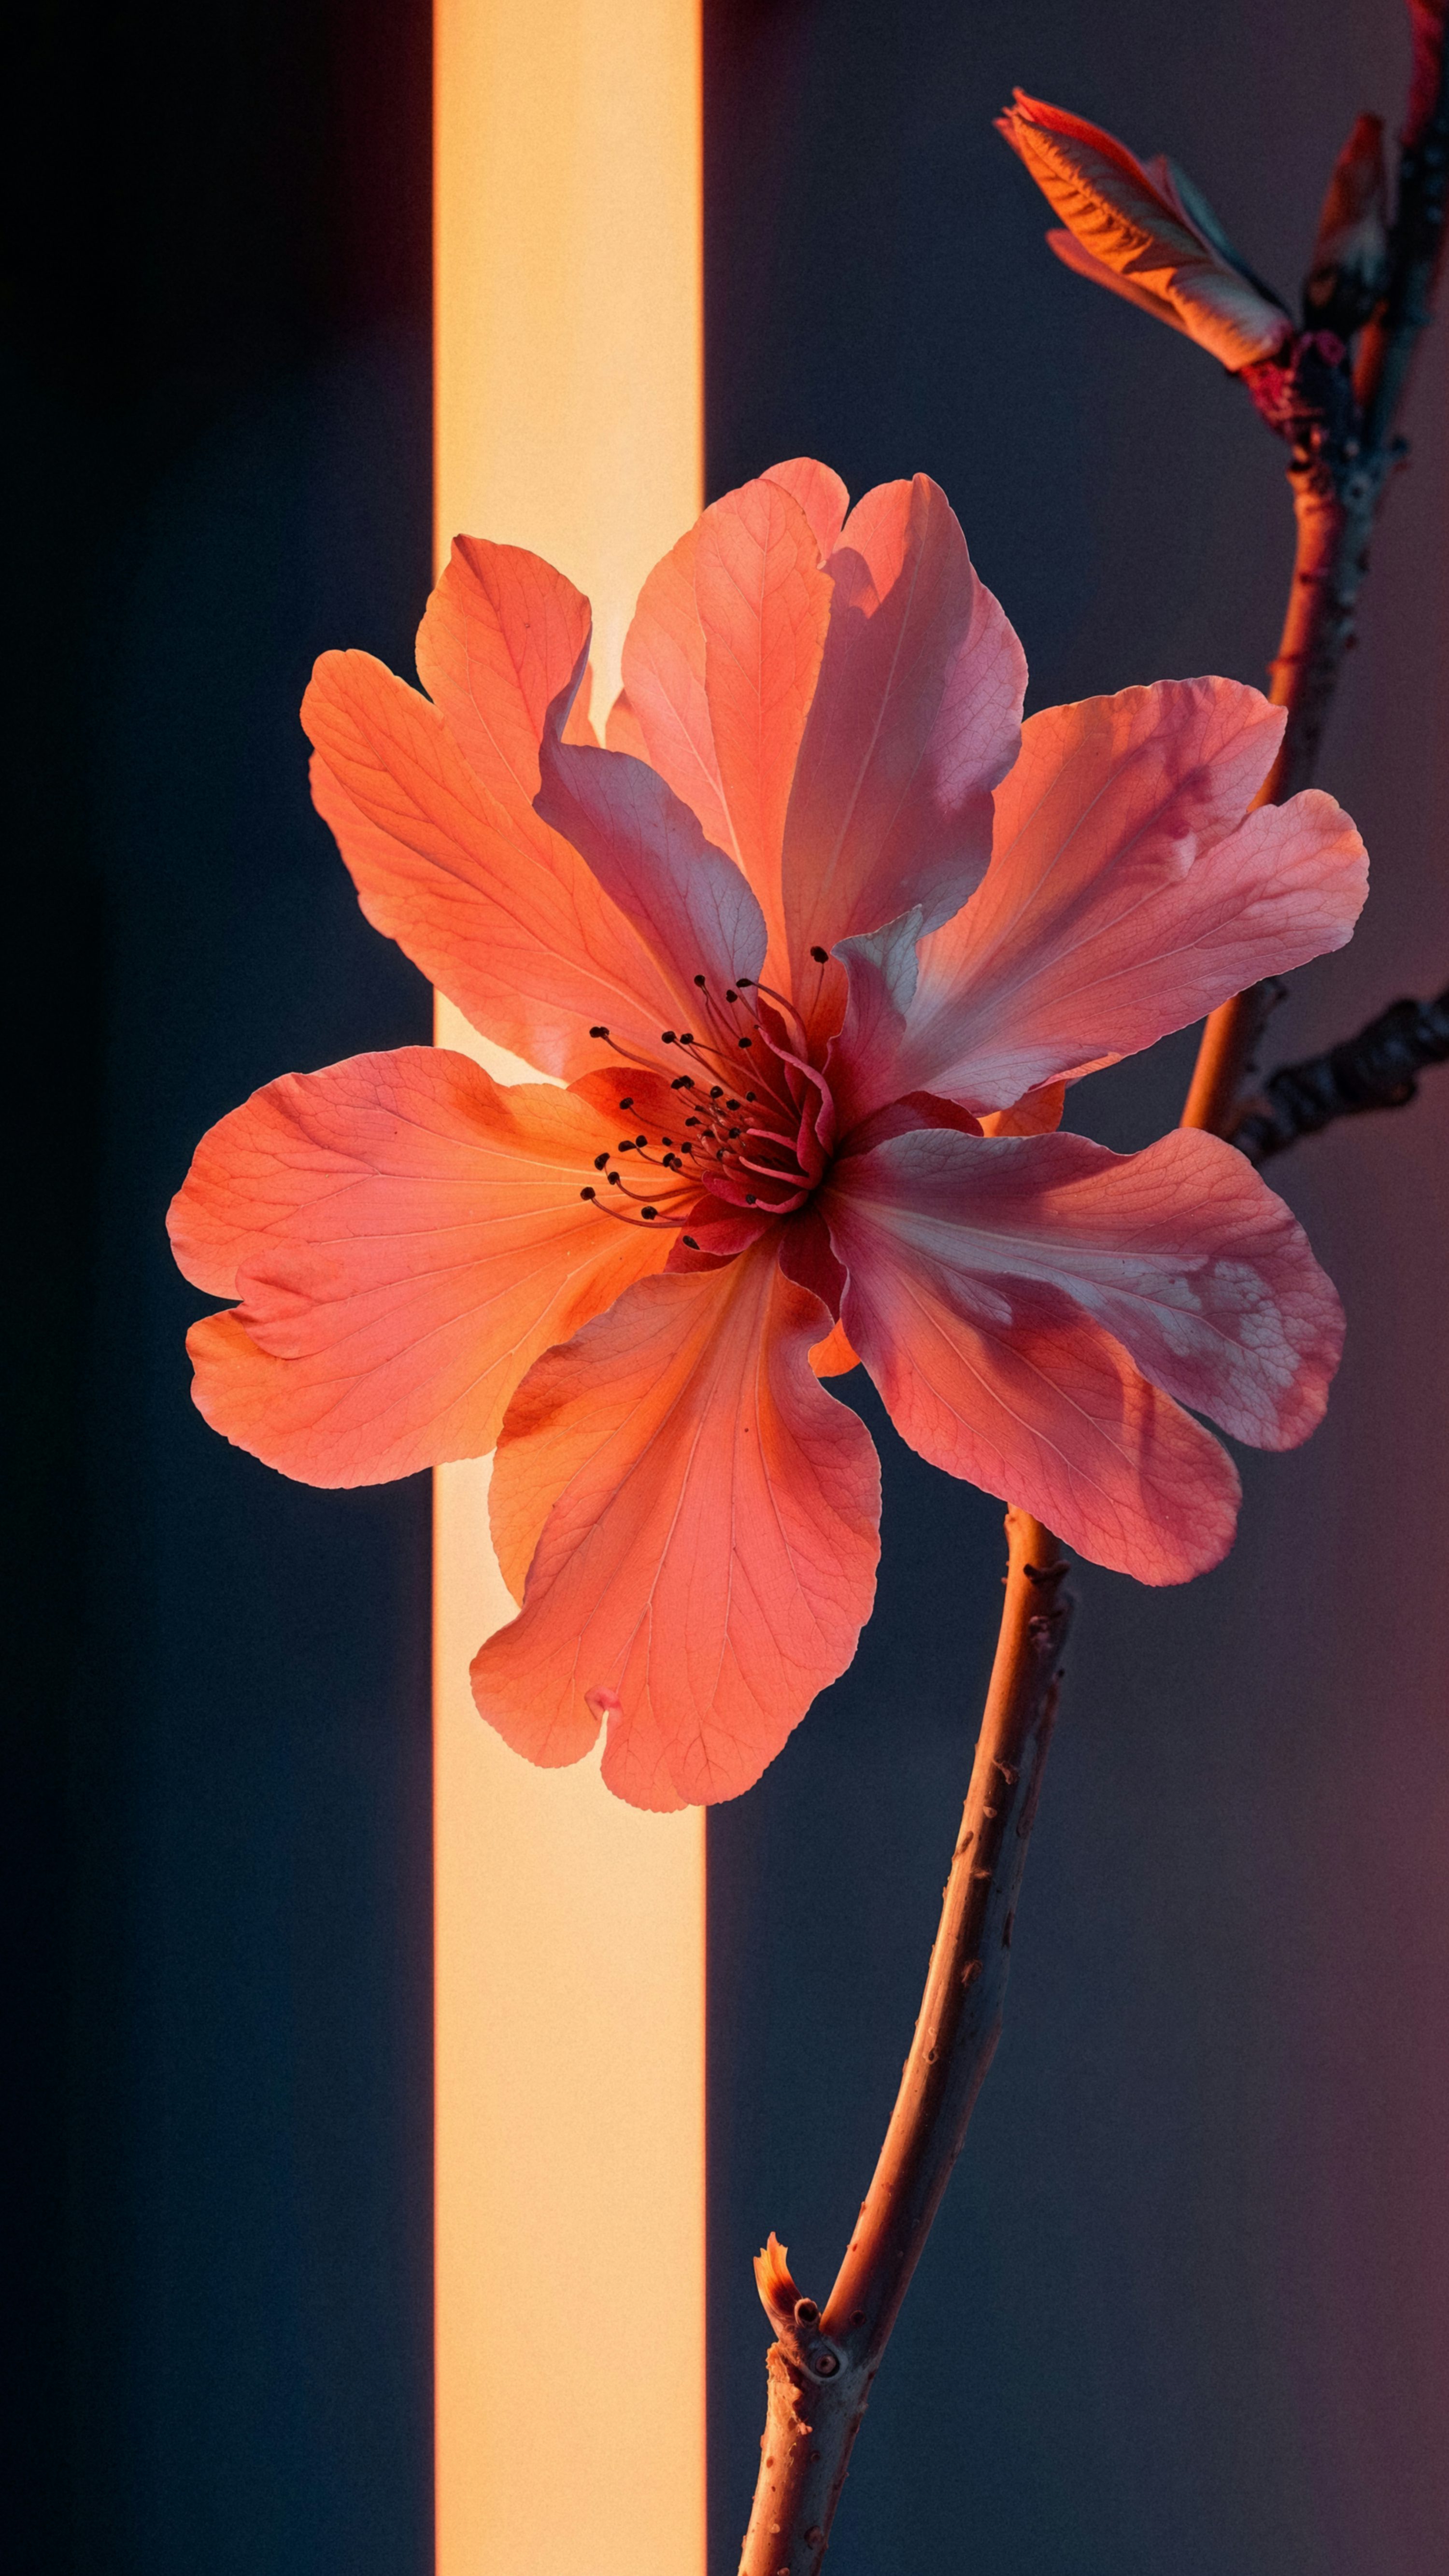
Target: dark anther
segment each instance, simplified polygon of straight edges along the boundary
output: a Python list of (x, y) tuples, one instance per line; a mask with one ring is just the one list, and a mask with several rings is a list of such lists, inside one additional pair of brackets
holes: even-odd
[(618, 1105), (621, 1111), (631, 1108), (634, 1104), (633, 1097), (629, 1096), (620, 1098)]
[(694, 975), (693, 980), (696, 986), (702, 990), (706, 988), (706, 977), (701, 973)]
[(740, 1038), (737, 1043), (741, 1049), (749, 1049), (752, 1045), (752, 1040), (748, 1035)]
[(731, 1098), (727, 1098), (725, 1105), (727, 1110), (732, 1112), (736, 1111), (740, 1108), (741, 1104), (738, 1099)]
[(710, 1087), (709, 1097), (713, 1100), (719, 1099), (724, 1096), (723, 1087), (718, 1085)]
[(657, 1217), (658, 1211), (654, 1206), (645, 1206), (640, 1211), (642, 1219), (651, 1220)]
[(815, 945), (811, 947), (810, 954), (814, 961), (821, 964), (828, 962), (828, 952), (823, 946)]
[(732, 1004), (737, 1001), (739, 997), (736, 989), (732, 987), (726, 989), (725, 998), (727, 1002)]
[(591, 1201), (596, 1198), (596, 1190), (591, 1186), (586, 1186), (580, 1189), (580, 1196), (582, 1200)]
[(736, 983), (740, 989), (745, 989), (751, 986), (755, 979), (747, 977), (736, 977)]
[(621, 1177), (617, 1172), (611, 1172), (607, 1175), (610, 1186), (618, 1187), (622, 1186)]
[(676, 1033), (671, 1030), (666, 1030), (661, 1033), (661, 1042), (667, 1044), (678, 1043)]
[(589, 1033), (592, 1038), (607, 1039), (610, 1033), (606, 1026), (598, 1024), (591, 1026)]
[[(693, 1087), (693, 1078), (683, 1075), (672, 1079), (671, 1087), (676, 1089)], [(633, 1104), (624, 1104), (620, 1106)]]
[(678, 1041), (681, 1045), (691, 1045), (695, 1042), (693, 1031), (686, 1030), (680, 1033)]
[(620, 1154), (634, 1149), (633, 1140), (629, 1138), (619, 1140), (617, 1150)]
[(745, 1203), (749, 1206), (753, 1206), (757, 1204), (757, 1197), (753, 1194), (747, 1194)]
[(744, 1096), (746, 1101), (753, 1104), (757, 1099), (757, 1093), (751, 1090), (746, 1092)]
[(688, 1248), (697, 1250), (699, 1247), (696, 1239), (690, 1235), (686, 1234), (682, 1238), (683, 1244)]
[(641, 1149), (645, 1146), (647, 1139), (644, 1134), (637, 1134), (634, 1140), (636, 1147)]
[(742, 1133), (741, 1129), (737, 1126), (732, 1126), (727, 1132), (727, 1136), (728, 1140), (734, 1140)]
[(607, 1150), (594, 1158), (594, 1169), (602, 1171), (607, 1168), (609, 1157)]

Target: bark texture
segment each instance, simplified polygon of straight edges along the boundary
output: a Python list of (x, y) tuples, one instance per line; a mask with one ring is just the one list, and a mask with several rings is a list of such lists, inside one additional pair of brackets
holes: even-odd
[(740, 2564), (741, 2576), (812, 2576), (819, 2567), (870, 2388), (957, 2156), (1000, 2032), (1014, 1916), (1055, 1713), (1071, 1602), (1063, 1587), (1068, 1563), (1054, 1536), (1014, 1508), (1007, 1513), (1009, 1560), (1001, 1634), (920, 2011), (891, 2121), (859, 2219), (825, 2308), (800, 2293), (774, 2236), (755, 2265), (759, 2288), (777, 2338), (769, 2353), (767, 2418), (757, 2488)]
[[(1355, 640), (1358, 596), (1368, 567), (1369, 542), (1388, 482), (1409, 454), (1396, 426), (1418, 338), (1428, 322), (1443, 248), (1449, 145), (1449, 96), (1441, 63), (1437, 101), (1424, 127), (1403, 148), (1383, 289), (1352, 361), (1344, 343), (1322, 329), (1305, 333), (1281, 359), (1244, 372), (1262, 415), (1291, 443), (1290, 479), (1297, 523), (1295, 562), (1280, 646), (1271, 670), (1270, 697), (1289, 712), (1280, 754), (1257, 802), (1281, 803), (1313, 782), (1326, 721), (1346, 653)], [(1259, 984), (1222, 1005), (1208, 1018), (1182, 1124), (1230, 1135), (1265, 1023), (1282, 987)]]

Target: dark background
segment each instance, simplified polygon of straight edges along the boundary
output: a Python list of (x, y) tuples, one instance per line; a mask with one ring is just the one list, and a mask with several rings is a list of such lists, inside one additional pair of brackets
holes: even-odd
[[(356, 642), (404, 668), (428, 579), (428, 20), (414, 0), (234, 2), (198, 21), (168, 7), (54, 7), (31, 27), (6, 306), (16, 712), (9, 1290), (19, 1432), (4, 1878), (22, 1936), (4, 2052), (20, 2159), (6, 2198), (21, 2256), (7, 2339), (25, 2576), (413, 2576), (430, 2567), (427, 1484), (339, 1497), (288, 1485), (208, 1435), (188, 1405), (181, 1331), (198, 1302), (168, 1266), (160, 1219), (202, 1127), (277, 1070), (428, 1034), (421, 979), (366, 928), (306, 795), (296, 701), (318, 648)], [(1346, 1296), (1350, 1349), (1326, 1429), (1294, 1458), (1246, 1461), (1243, 1538), (1219, 1574), (1165, 1595), (1084, 1571), (1070, 1694), (1032, 1858), (1002, 2052), (864, 2430), (829, 2564), (846, 2576), (1438, 2576), (1449, 2557), (1446, 1859), (1445, 1074), (1413, 1111), (1310, 1144), (1278, 1175)], [(1185, 162), (1260, 267), (1294, 285), (1327, 169), (1355, 109), (1397, 110), (1408, 48), (1394, 0), (1002, 3), (712, 2), (707, 43), (710, 490), (809, 449), (864, 486), (920, 466), (939, 476), (1029, 649), (1034, 704), (1205, 667), (1257, 679), (1276, 638), (1291, 541), (1281, 456), (1213, 363), (1052, 262), (1041, 203), (989, 126), (1016, 79)], [(885, 1580), (860, 1656), (753, 1795), (711, 1819), (713, 2479), (718, 2576), (732, 2569), (757, 2447), (765, 2334), (747, 2260), (772, 2224), (822, 2294), (863, 2188), (909, 2031), (995, 1626), (999, 1513), (899, 1450), (864, 1397), (887, 1460)], [(1274, 1044), (1296, 1054), (1448, 972), (1443, 342), (1413, 392), (1417, 465), (1392, 496), (1324, 771), (1368, 837), (1377, 893), (1353, 948), (1301, 977)], [(1072, 1117), (1116, 1145), (1143, 1142), (1177, 1114), (1188, 1039), (1084, 1088)]]

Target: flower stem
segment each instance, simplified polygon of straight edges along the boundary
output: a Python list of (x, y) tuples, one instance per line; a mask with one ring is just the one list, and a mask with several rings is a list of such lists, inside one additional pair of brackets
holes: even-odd
[(1055, 1712), (1072, 1600), (1062, 1587), (1068, 1564), (1058, 1540), (1015, 1507), (1006, 1514), (1009, 1557), (1002, 1625), (966, 1799), (912, 2045), (872, 2182), (825, 2308), (799, 2295), (774, 2237), (755, 2268), (777, 2339), (768, 2356), (768, 2407), (758, 2481), (739, 2576), (812, 2576), (819, 2567), (870, 2388), (959, 2151), (1000, 2032), (1014, 1915)]

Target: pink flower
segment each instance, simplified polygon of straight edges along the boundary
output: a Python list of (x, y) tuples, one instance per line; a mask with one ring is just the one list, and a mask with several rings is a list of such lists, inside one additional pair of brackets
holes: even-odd
[(1291, 318), (1271, 290), (1242, 262), (1208, 204), (1181, 171), (1162, 155), (1143, 165), (1106, 130), (1019, 91), (997, 124), (1067, 228), (1046, 237), (1064, 263), (1183, 332), (1236, 373), (1277, 353), (1293, 329)]
[(1259, 1446), (1292, 1446), (1318, 1421), (1341, 1342), (1339, 1305), (1289, 1212), (1227, 1144), (1184, 1131), (1126, 1158), (1056, 1129), (1065, 1082), (1194, 1019), (1235, 989), (1346, 940), (1365, 890), (1362, 844), (1326, 795), (1249, 812), (1284, 722), (1256, 691), (1219, 678), (1161, 684), (1020, 719), (1025, 662), (941, 492), (924, 477), (875, 489), (854, 509), (825, 467), (796, 460), (716, 502), (649, 577), (638, 604), (606, 750), (568, 736), (590, 642), (587, 604), (557, 571), (518, 549), (459, 539), (418, 637), (426, 699), (362, 653), (323, 656), (305, 702), (316, 793), (369, 915), (482, 1030), (563, 1083), (502, 1088), (460, 1054), (412, 1048), (274, 1082), (207, 1135), (170, 1215), (177, 1260), (197, 1285), (237, 1301), (192, 1329), (197, 1403), (213, 1426), (290, 1475), (346, 1486), (493, 1449), (493, 1533), (521, 1614), (483, 1646), (472, 1671), (481, 1712), (534, 1762), (573, 1762), (608, 1721), (604, 1777), (623, 1798), (657, 1809), (732, 1796), (753, 1782), (820, 1689), (848, 1665), (874, 1593), (880, 1482), (868, 1433), (818, 1382), (862, 1359), (907, 1441), (943, 1467), (1030, 1508), (1086, 1555), (1155, 1583), (1185, 1579), (1224, 1554), (1239, 1501), (1234, 1467), (1185, 1405)]

